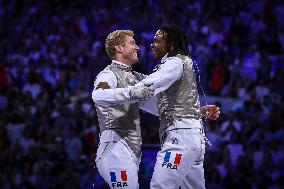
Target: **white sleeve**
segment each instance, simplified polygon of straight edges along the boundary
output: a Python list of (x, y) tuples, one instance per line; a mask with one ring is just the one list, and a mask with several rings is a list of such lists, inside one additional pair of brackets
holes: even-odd
[[(98, 75), (94, 84), (94, 88), (92, 94), (92, 98), (96, 105), (106, 106), (108, 105), (117, 104), (121, 104), (129, 101), (130, 97), (129, 96), (129, 89), (127, 88), (116, 88), (117, 86), (117, 81), (116, 77), (112, 71), (108, 70), (104, 70)], [(97, 85), (101, 82), (107, 82), (110, 88), (111, 89), (96, 89)]]
[(156, 95), (161, 92), (166, 90), (176, 81), (180, 78), (183, 72), (183, 64), (182, 60), (176, 57), (171, 57), (167, 58), (166, 62), (162, 64), (160, 68), (138, 83), (135, 85), (138, 86), (145, 84), (153, 84), (152, 87), (153, 87), (155, 91), (155, 95)]
[(99, 83), (102, 82), (107, 82), (111, 89), (112, 88), (116, 88), (117, 86), (117, 80), (115, 75), (112, 71), (108, 70), (102, 70), (104, 71), (100, 72), (96, 78), (94, 85), (94, 88), (96, 88)]
[(140, 103), (140, 109), (141, 109), (149, 113), (154, 115), (159, 116), (157, 104), (158, 104), (157, 99), (158, 98), (154, 96), (152, 97), (148, 100), (146, 100)]
[(95, 90), (95, 88), (92, 93), (92, 98), (96, 105), (104, 106), (120, 104), (127, 103), (131, 103), (136, 101), (134, 101), (129, 100), (131, 99), (129, 93), (129, 88), (118, 88), (114, 89), (99, 89)]

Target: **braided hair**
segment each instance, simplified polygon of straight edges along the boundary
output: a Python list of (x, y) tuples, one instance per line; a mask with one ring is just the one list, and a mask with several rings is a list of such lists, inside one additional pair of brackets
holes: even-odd
[(162, 31), (163, 31), (167, 46), (166, 47), (167, 53), (168, 51), (168, 56), (174, 56), (178, 54), (189, 56), (188, 42), (185, 33), (181, 28), (176, 25), (169, 25), (167, 26), (163, 26), (158, 29)]

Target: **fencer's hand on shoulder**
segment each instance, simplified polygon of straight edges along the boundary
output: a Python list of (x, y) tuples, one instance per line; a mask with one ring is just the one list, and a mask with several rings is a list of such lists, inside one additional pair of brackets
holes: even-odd
[(208, 106), (204, 106), (200, 108), (202, 116), (207, 118), (210, 119), (215, 120), (219, 118), (220, 114), (220, 108), (218, 106), (214, 105), (206, 105)]
[(131, 100), (136, 101), (142, 101), (150, 99), (154, 94), (154, 88), (151, 86), (154, 84), (145, 84), (143, 85), (137, 86), (133, 86), (129, 87), (130, 91), (129, 89), (129, 95)]

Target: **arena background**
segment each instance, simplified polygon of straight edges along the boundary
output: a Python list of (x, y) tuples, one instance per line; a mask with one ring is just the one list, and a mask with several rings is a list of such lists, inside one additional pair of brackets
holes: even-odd
[[(5, 189), (21, 188), (26, 189), (40, 188), (47, 189), (60, 188), (101, 189), (108, 188), (94, 167), (94, 159), (98, 142), (98, 123), (91, 93), (96, 75), (110, 63), (104, 48), (104, 41), (107, 34), (116, 29), (132, 29), (135, 33), (135, 39), (140, 48), (139, 62), (134, 69), (145, 74), (150, 73), (157, 62), (153, 62), (150, 46), (155, 31), (164, 24), (178, 24), (186, 31), (190, 45), (190, 53), (200, 69), (201, 84), (205, 90), (208, 102), (221, 105), (221, 118), (216, 121), (206, 121), (206, 133), (213, 146), (208, 146), (205, 161), (206, 184), (208, 189), (236, 188), (249, 189), (277, 189), (284, 188), (284, 135), (283, 120), (284, 24), (284, 2), (275, 0), (220, 0), (216, 1), (170, 0), (115, 0), (111, 1), (71, 0), (0, 0), (0, 188)], [(143, 155), (139, 173), (140, 189), (148, 188), (159, 144), (158, 135), (158, 118), (141, 111), (141, 120), (143, 139)], [(204, 105), (204, 95), (200, 96)]]

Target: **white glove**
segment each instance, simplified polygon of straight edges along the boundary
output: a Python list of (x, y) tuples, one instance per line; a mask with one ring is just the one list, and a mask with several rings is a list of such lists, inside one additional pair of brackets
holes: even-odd
[(154, 87), (153, 89), (152, 84), (143, 84), (145, 85), (137, 86), (133, 86), (129, 87), (130, 91), (129, 89), (129, 96), (131, 100), (136, 101), (142, 101), (150, 99), (154, 94)]

